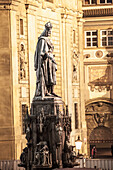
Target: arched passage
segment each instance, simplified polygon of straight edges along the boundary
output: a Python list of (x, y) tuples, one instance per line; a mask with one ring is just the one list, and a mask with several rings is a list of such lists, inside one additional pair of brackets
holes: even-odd
[(97, 150), (96, 157), (96, 158), (105, 157), (110, 157), (112, 156), (111, 151), (111, 146), (113, 141), (113, 137), (111, 129), (107, 127), (103, 126), (99, 126), (99, 127), (94, 128), (90, 135), (90, 142), (89, 140), (90, 145), (90, 149), (93, 149), (91, 148), (95, 145)]
[(87, 129), (88, 149), (88, 153), (91, 157), (91, 149), (95, 144), (97, 148), (97, 157), (104, 157), (111, 156), (111, 146), (113, 143), (113, 101), (112, 101), (108, 99), (99, 98), (97, 99), (91, 100), (86, 103), (86, 109), (85, 113), (86, 115)]

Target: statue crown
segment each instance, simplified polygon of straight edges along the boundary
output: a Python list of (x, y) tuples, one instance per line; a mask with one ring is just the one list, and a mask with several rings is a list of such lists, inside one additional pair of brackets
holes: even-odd
[(50, 21), (45, 24), (45, 28), (49, 29), (52, 28), (52, 25)]

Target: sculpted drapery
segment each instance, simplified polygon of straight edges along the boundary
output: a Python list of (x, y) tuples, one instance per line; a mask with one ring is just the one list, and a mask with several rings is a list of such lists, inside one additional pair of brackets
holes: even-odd
[(53, 87), (56, 83), (56, 76), (57, 66), (55, 62), (53, 54), (52, 54), (54, 47), (51, 41), (48, 37), (50, 36), (51, 32), (52, 26), (50, 22), (49, 22), (45, 24), (45, 29), (38, 39), (38, 40), (35, 53), (34, 60), (34, 65), (36, 73), (36, 79), (37, 77), (36, 84), (36, 89), (35, 96), (39, 96), (43, 97), (47, 95), (48, 96), (52, 95), (50, 94), (54, 94), (53, 91)]

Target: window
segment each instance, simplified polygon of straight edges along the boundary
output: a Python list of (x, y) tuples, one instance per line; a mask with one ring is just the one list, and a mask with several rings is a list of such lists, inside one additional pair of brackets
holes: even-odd
[(24, 35), (23, 23), (23, 19), (20, 19), (20, 35)]
[(113, 30), (101, 30), (101, 46), (113, 46)]
[(74, 29), (73, 31), (73, 44), (77, 43), (76, 42), (76, 33)]
[(85, 34), (85, 47), (97, 47), (97, 31), (96, 30), (94, 31), (86, 31)]
[(112, 3), (112, 0), (100, 0), (100, 3)]
[(75, 129), (78, 129), (78, 103), (76, 103), (74, 104), (75, 114)]
[(85, 0), (85, 4), (96, 4), (97, 2), (97, 0)]
[(22, 104), (22, 134), (25, 134), (26, 132), (26, 128), (24, 120), (26, 114), (26, 110), (27, 106), (26, 104)]

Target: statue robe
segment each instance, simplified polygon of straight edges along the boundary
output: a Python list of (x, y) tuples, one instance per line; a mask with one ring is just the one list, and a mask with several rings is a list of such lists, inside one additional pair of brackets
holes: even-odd
[(37, 80), (36, 81), (36, 91), (35, 95), (38, 96), (42, 96), (43, 98), (48, 91), (49, 86), (55, 85), (56, 83), (56, 70), (57, 70), (56, 66), (48, 56), (51, 56), (52, 59), (53, 55), (52, 56), (53, 47), (51, 42), (47, 37), (43, 37), (43, 36), (39, 38), (38, 41), (35, 53), (34, 60), (34, 68), (35, 66)]

